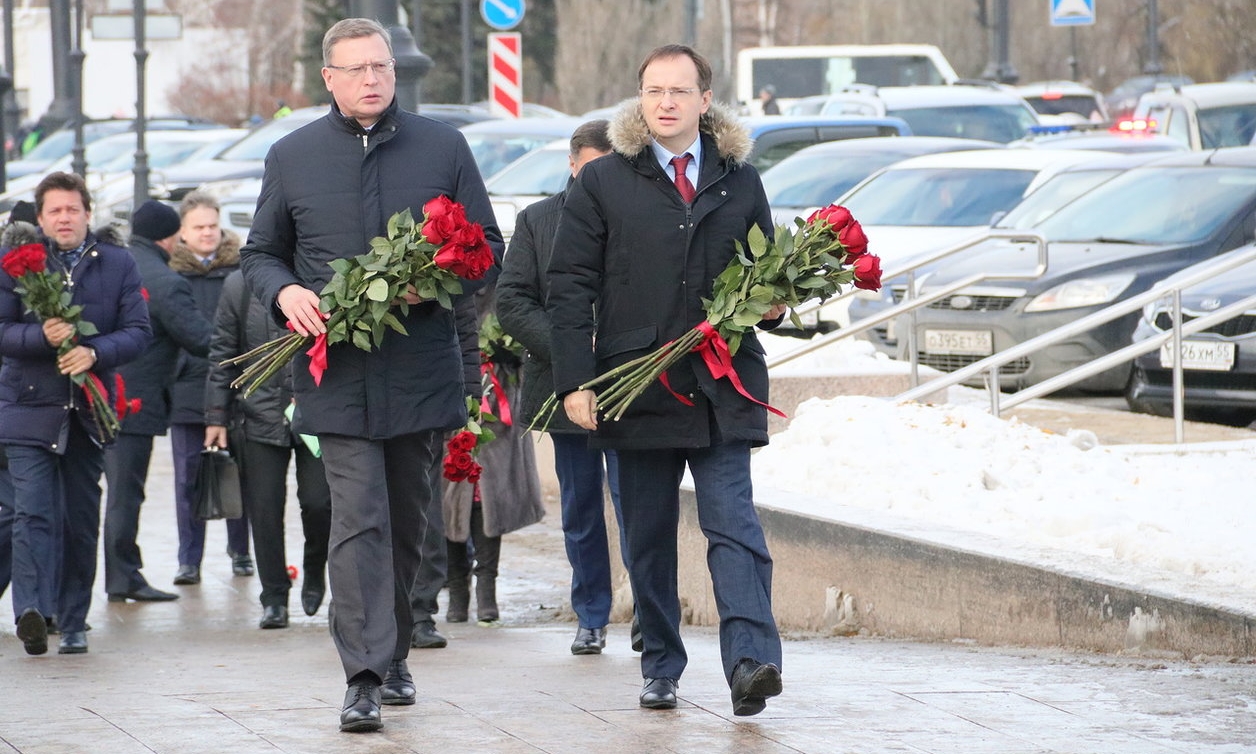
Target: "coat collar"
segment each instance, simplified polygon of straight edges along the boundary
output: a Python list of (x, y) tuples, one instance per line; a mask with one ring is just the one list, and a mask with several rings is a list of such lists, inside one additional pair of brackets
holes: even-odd
[(222, 239), (210, 264), (205, 266), (199, 258), (182, 240), (178, 240), (170, 256), (169, 266), (174, 270), (182, 274), (203, 275), (220, 268), (238, 266), (240, 259), (240, 243), (237, 236), (229, 231), (224, 231)]
[[(724, 105), (713, 101), (705, 114), (700, 117), (699, 132), (709, 137), (720, 160), (728, 161), (735, 165), (743, 164), (749, 157), (753, 144), (747, 128), (741, 124), (731, 109)], [(608, 134), (613, 150), (629, 159), (635, 158), (648, 149), (653, 138), (651, 134), (639, 101), (634, 98), (623, 102), (610, 124)]]
[(369, 131), (361, 126), (356, 119), (345, 115), (340, 111), (334, 99), (330, 106), (329, 119), (339, 127), (355, 135), (360, 135), (382, 131), (381, 126), (389, 125), (397, 120), (396, 115), (399, 110), (399, 106), (396, 97), (382, 114), (378, 122)]

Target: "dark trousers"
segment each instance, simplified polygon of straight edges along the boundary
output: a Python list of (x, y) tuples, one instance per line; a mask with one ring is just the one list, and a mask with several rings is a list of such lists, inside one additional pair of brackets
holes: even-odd
[(382, 681), (392, 660), (407, 657), (413, 625), (410, 596), (421, 560), (420, 544), (426, 512), (437, 496), (431, 470), (441, 447), (441, 432), (423, 432), (377, 441), (338, 435), (319, 435), (333, 505), (328, 567), (331, 594), (330, 627), (348, 681), (369, 672)]
[(331, 519), (330, 493), (324, 468), (320, 459), (313, 456), (302, 441), (286, 447), (247, 440), (242, 433), (231, 433), (231, 447), (240, 471), (242, 497), (247, 518), (251, 527), (256, 570), (261, 586), (260, 601), (263, 606), (279, 605), (286, 607), (291, 582), (288, 576), (284, 524), (287, 495), (287, 479), (290, 460), (295, 458), (297, 493), (304, 536), (303, 570), (308, 578), (314, 573), (322, 574), (326, 567)]
[(103, 469), (103, 452), (92, 440), (76, 419), (71, 418), (64, 456), (42, 448), (29, 446), (7, 446), (9, 467), (14, 487), (14, 519), (12, 541), (12, 600), (15, 618), (31, 607), (46, 615), (55, 614), (62, 632), (84, 630), (96, 573), (101, 497), (100, 479)]
[(679, 486), (687, 463), (694, 480), (699, 524), (707, 540), (707, 559), (720, 620), (720, 647), (726, 679), (731, 680), (733, 668), (740, 658), (751, 658), (764, 663), (781, 664), (781, 644), (771, 608), (772, 563), (753, 501), (750, 472), (750, 449), (746, 442), (718, 444), (705, 449), (618, 450), (618, 468), (624, 529), (629, 551), (629, 571), (644, 641), (641, 663), (644, 678), (680, 678), (688, 661), (679, 630), (681, 614), (677, 585), (677, 533), (679, 517)]
[(621, 554), (625, 554), (617, 472), (617, 459), (614, 451), (605, 451), (605, 470), (603, 464), (604, 451), (588, 448), (588, 435), (550, 433), (554, 451), (555, 470), (559, 486), (562, 526), (567, 557), (572, 569), (571, 604), (581, 627), (600, 628), (608, 624), (612, 601), (612, 576), (605, 513), (604, 482), (609, 484), (614, 509), (620, 524)]
[[(195, 514), (196, 500), (195, 482), (200, 463), (200, 454), (204, 447), (205, 424), (177, 423), (170, 426), (170, 433), (175, 481), (176, 501), (176, 514), (179, 538), (178, 559), (179, 564), (200, 567), (203, 557), (206, 522), (201, 520)], [(249, 553), (249, 527), (247, 514), (236, 519), (226, 519), (228, 543), (227, 550), (234, 555), (245, 555)]]
[(444, 532), (442, 502), (440, 496), (442, 472), (443, 447), (438, 445), (429, 474), (436, 491), (432, 496), (422, 516), (419, 539), (420, 559), (413, 585), (410, 590), (410, 603), (414, 623), (432, 622), (439, 609), (437, 598), (448, 578), (449, 558)]
[(7, 466), (0, 467), (0, 598), (6, 592), (11, 582), (12, 570), (12, 531), (14, 515), (12, 482)]
[(106, 592), (110, 594), (122, 594), (144, 588), (148, 582), (140, 572), (143, 565), (141, 550), (138, 544), (138, 535), (141, 507), (146, 498), (145, 489), (153, 444), (153, 435), (120, 434), (113, 445), (105, 451), (104, 466), (107, 483), (103, 535)]

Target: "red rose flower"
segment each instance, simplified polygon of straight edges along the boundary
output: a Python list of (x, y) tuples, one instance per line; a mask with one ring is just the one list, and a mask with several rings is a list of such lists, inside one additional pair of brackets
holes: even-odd
[(439, 250), (432, 259), (436, 266), (454, 273), (466, 279), (474, 280), (482, 278), (492, 266), (493, 262), (492, 252), (487, 243), (483, 228), (477, 225), (465, 225), (457, 230)]
[(463, 430), (454, 435), (449, 441), (447, 445), (450, 453), (468, 453), (476, 447), (478, 440), (475, 434), (468, 430)]
[(456, 233), (467, 224), (464, 207), (442, 195), (427, 202), (423, 208), (425, 218), (421, 230), (423, 236), (427, 241), (435, 246), (441, 246)]
[(478, 480), (481, 469), (469, 452), (451, 452), (444, 460), (444, 468), (443, 475), (445, 479), (453, 482)]
[(879, 290), (881, 286), (881, 273), (880, 260), (878, 256), (865, 254), (855, 259), (852, 265), (855, 273), (854, 286), (859, 289), (870, 290)]
[(838, 231), (838, 237), (846, 252), (845, 261), (851, 263), (867, 253), (868, 240), (860, 224), (853, 220), (850, 224)]
[(46, 253), (44, 247), (39, 244), (32, 243), (22, 245), (10, 250), (0, 261), (0, 267), (15, 280), (30, 272), (43, 273), (46, 269)]
[(829, 205), (815, 211), (807, 218), (807, 223), (811, 224), (818, 220), (822, 220), (830, 225), (837, 231), (855, 221), (849, 210), (844, 207), (836, 205)]

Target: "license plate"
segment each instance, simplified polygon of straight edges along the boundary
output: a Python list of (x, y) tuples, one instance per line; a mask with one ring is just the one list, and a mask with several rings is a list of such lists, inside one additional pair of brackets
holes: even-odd
[[(1227, 371), (1233, 368), (1236, 355), (1236, 347), (1234, 343), (1211, 341), (1196, 341), (1186, 340), (1181, 343), (1182, 357), (1182, 365), (1184, 369), (1219, 371)], [(1174, 364), (1174, 352), (1171, 344), (1166, 344), (1160, 348), (1160, 361), (1163, 368), (1172, 368)]]
[(993, 353), (993, 341), (992, 332), (988, 331), (958, 330), (926, 330), (924, 347), (925, 353), (944, 355), (989, 355)]

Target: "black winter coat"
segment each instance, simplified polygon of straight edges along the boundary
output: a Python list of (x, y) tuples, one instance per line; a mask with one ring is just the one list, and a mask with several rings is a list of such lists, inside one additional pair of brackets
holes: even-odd
[(119, 371), (124, 377), (128, 397), (142, 399), (142, 410), (127, 416), (122, 423), (122, 433), (148, 436), (165, 434), (169, 426), (170, 412), (170, 394), (181, 349), (199, 357), (207, 356), (212, 326), (211, 320), (200, 311), (187, 280), (169, 268), (169, 255), (154, 243), (142, 237), (133, 236), (130, 243), (130, 251), (135, 260), (147, 296), (148, 308), (153, 336), (148, 348), (135, 360), (121, 367)]
[[(566, 195), (563, 191), (524, 208), (517, 216), (515, 230), (503, 262), (502, 271), (497, 288), (497, 314), (503, 330), (518, 340), (527, 350), (521, 387), (521, 403), (517, 411), (517, 421), (524, 426), (530, 425), (545, 402), (554, 392), (550, 319), (545, 309), (545, 300), (549, 286), (546, 271), (549, 265), (556, 233)], [(560, 433), (587, 433), (568, 418), (560, 407), (549, 420), (545, 431)]]
[(287, 334), (287, 330), (278, 326), (264, 305), (247, 289), (242, 272), (237, 270), (225, 278), (214, 322), (214, 332), (209, 352), (209, 367), (204, 402), (205, 406), (204, 423), (241, 429), (249, 441), (284, 447), (292, 446), (292, 433), (285, 412), (292, 399), (291, 379), (291, 364), (286, 365), (274, 376), (245, 399), (241, 391), (229, 386), (243, 370), (244, 365), (222, 366), (221, 361), (243, 354), (270, 340)]
[[(714, 280), (736, 253), (735, 241), (745, 244), (750, 228), (757, 224), (770, 236), (773, 228), (768, 203), (756, 170), (744, 162), (752, 146), (748, 134), (732, 113), (714, 103), (701, 120), (702, 157), (695, 201), (688, 207), (650, 149), (652, 139), (638, 103), (623, 108), (610, 125), (613, 154), (585, 165), (569, 189), (549, 268), (550, 290), (547, 305), (552, 321), (555, 387), (561, 397), (599, 374), (656, 349), (705, 320), (702, 297), (710, 297)], [(668, 372), (671, 388), (694, 403), (685, 406), (658, 381), (647, 388), (620, 421), (600, 421), (590, 443), (595, 447), (644, 449), (706, 447), (717, 441), (743, 440), (759, 446), (767, 443), (766, 409), (739, 394), (728, 379), (714, 380), (699, 356), (691, 353)], [(751, 331), (744, 339), (732, 363), (749, 394), (761, 401), (768, 401), (768, 376), (763, 348)]]
[[(56, 369), (57, 352), (44, 337), (40, 320), (33, 314), (26, 312), (11, 277), (0, 270), (0, 419), (0, 444), (36, 446), (59, 454), (65, 450), (70, 420), (76, 415), (94, 438), (99, 435), (83, 390)], [(99, 334), (82, 337), (82, 343), (96, 350), (98, 360), (92, 371), (105, 385), (112, 406), (115, 400), (115, 369), (137, 357), (147, 347), (151, 333), (140, 277), (133, 258), (124, 247), (99, 242), (89, 233), (85, 252), (71, 272), (73, 305), (82, 305), (82, 319), (95, 325)], [(58, 253), (48, 251), (48, 271), (66, 272)]]
[[(226, 277), (239, 268), (239, 242), (237, 236), (225, 231), (219, 246), (209, 264), (205, 265), (181, 240), (177, 243), (171, 255), (170, 267), (188, 282), (201, 314), (209, 322), (213, 322)], [(200, 424), (204, 422), (204, 399), (209, 370), (209, 361), (205, 356), (185, 352), (180, 354), (171, 395), (171, 423)]]
[[(369, 133), (332, 106), (328, 116), (302, 127), (277, 142), (269, 151), (255, 218), (242, 254), (242, 267), (250, 287), (278, 318), (283, 318), (276, 302), (280, 289), (295, 283), (320, 293), (334, 274), (328, 263), (364, 253), (373, 237), (385, 235), (390, 216), (408, 207), (417, 218), (428, 201), (442, 194), (464, 206), (468, 220), (481, 224), (498, 261), (503, 247), (487, 194), (469, 147), (459, 131), (441, 122), (400, 110), (395, 102)], [(294, 360), (294, 387), (303, 420), (298, 431), (314, 434), (331, 433), (378, 440), (422, 431), (455, 429), (465, 424), (465, 384), (462, 355), (453, 313), (431, 302), (411, 307), (407, 316), (396, 312), (409, 335), (388, 331), (381, 346), (367, 353), (345, 342), (328, 348), (328, 368), (317, 388), (308, 370), (308, 357), (301, 351)], [(465, 296), (497, 276), (497, 265), (484, 280), (464, 282)]]

